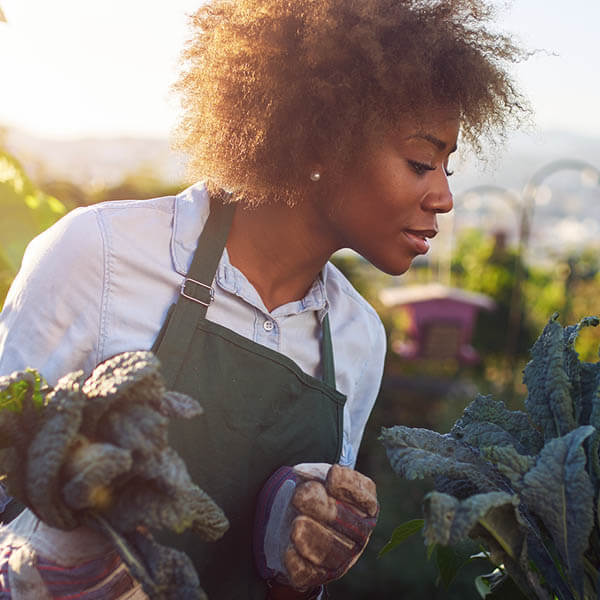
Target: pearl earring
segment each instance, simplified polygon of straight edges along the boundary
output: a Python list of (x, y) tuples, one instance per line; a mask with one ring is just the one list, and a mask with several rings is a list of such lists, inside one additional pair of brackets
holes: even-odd
[(315, 170), (310, 173), (310, 177), (311, 181), (316, 182), (317, 182), (320, 180), (321, 176), (320, 172), (319, 172)]

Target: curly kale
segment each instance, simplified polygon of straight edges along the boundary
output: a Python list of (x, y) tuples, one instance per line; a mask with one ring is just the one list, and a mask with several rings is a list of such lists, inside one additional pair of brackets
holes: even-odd
[(588, 317), (575, 326), (562, 328), (554, 315), (531, 350), (531, 360), (523, 371), (528, 393), (525, 403), (526, 412), (508, 410), (503, 403), (484, 396), (477, 397), (466, 409), (449, 434), (443, 435), (425, 430), (395, 427), (383, 431), (382, 440), (393, 468), (399, 475), (412, 479), (434, 475), (439, 489), (426, 496), (424, 535), (429, 544), (454, 544), (468, 537), (482, 541), (495, 563), (501, 566), (529, 598), (575, 600), (597, 598), (600, 586), (600, 528), (597, 509), (600, 496), (600, 363), (581, 363), (573, 345), (581, 328), (599, 325), (597, 317)]
[(213, 541), (221, 537), (229, 526), (225, 515), (206, 493), (192, 482), (184, 462), (168, 445), (167, 431), (169, 418), (193, 418), (203, 412), (196, 401), (184, 395), (166, 390), (160, 374), (158, 361), (152, 353), (139, 351), (120, 354), (99, 365), (87, 379), (79, 372), (67, 374), (51, 389), (33, 369), (0, 377), (0, 469), (10, 493), (28, 507), (42, 520), (53, 527), (68, 530), (83, 524), (99, 529), (112, 539), (125, 563), (150, 597), (159, 600), (205, 598), (196, 573), (188, 555), (157, 543), (149, 531), (164, 529), (180, 532), (190, 528), (204, 540)]

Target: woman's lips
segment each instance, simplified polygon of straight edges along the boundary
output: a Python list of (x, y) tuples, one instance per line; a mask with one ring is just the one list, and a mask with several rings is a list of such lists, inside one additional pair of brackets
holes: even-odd
[(409, 241), (414, 247), (418, 254), (423, 254), (427, 253), (430, 247), (429, 238), (434, 236), (436, 232), (427, 231), (411, 230), (404, 230), (403, 232)]

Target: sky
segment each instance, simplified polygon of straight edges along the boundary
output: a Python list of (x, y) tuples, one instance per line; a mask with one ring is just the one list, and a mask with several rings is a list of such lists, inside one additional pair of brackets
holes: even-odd
[[(186, 37), (186, 17), (202, 0), (0, 0), (8, 24), (0, 23), (0, 80), (3, 84), (0, 99), (0, 126), (17, 128), (48, 138), (110, 137), (123, 136), (168, 137), (176, 118), (177, 104), (168, 90), (176, 76), (177, 59)], [(512, 0), (499, 21), (503, 29), (513, 32), (528, 48), (544, 50), (513, 70), (534, 109), (537, 127), (541, 130), (556, 129), (600, 138), (600, 54), (595, 40), (600, 19), (600, 0)], [(499, 5), (505, 5), (505, 0), (493, 0)]]

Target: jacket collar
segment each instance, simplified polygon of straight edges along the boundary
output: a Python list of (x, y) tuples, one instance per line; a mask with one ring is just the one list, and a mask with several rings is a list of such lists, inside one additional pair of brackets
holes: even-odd
[(183, 191), (174, 198), (173, 223), (173, 229), (171, 241), (171, 255), (175, 270), (182, 276), (186, 275), (190, 266), (199, 236), (203, 229), (209, 215), (209, 195), (203, 183), (198, 183)]

